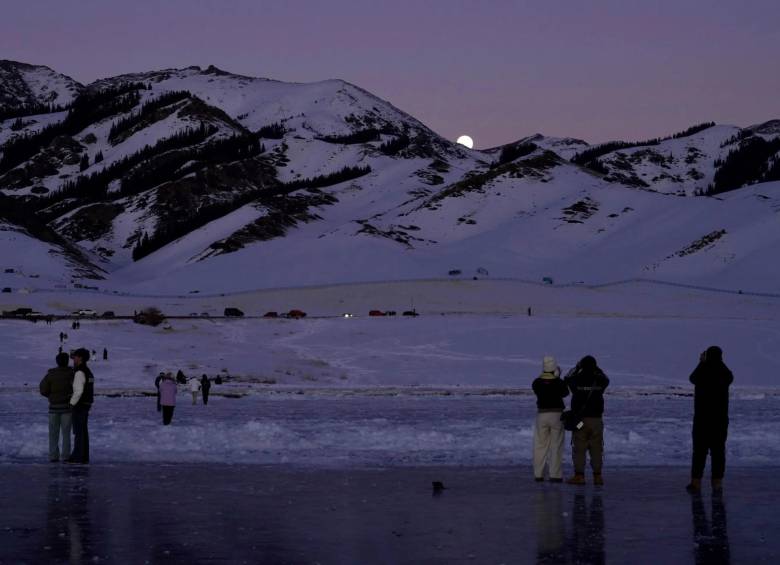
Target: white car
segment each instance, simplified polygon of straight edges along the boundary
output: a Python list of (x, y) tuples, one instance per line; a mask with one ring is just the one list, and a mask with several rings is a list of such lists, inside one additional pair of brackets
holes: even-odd
[(78, 316), (87, 317), (97, 317), (97, 312), (93, 310), (89, 309), (81, 309), (76, 312), (77, 317)]

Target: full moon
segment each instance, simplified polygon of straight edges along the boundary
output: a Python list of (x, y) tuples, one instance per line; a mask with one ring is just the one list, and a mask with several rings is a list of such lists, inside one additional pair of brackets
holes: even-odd
[(470, 136), (466, 135), (461, 135), (457, 140), (456, 142), (470, 149), (473, 148), (474, 143), (472, 138)]

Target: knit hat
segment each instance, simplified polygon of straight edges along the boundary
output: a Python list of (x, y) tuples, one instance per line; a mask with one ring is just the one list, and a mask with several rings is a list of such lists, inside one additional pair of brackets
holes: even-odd
[(558, 365), (554, 357), (550, 356), (545, 356), (543, 359), (543, 373), (549, 373), (554, 374), (559, 370)]

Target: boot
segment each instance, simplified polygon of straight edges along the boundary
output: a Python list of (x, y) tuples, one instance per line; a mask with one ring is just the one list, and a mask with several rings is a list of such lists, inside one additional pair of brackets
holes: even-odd
[(534, 478), (535, 482), (543, 482), (544, 480), (544, 478), (542, 477), (536, 477)]
[(718, 492), (722, 491), (723, 487), (723, 480), (714, 478), (711, 481), (712, 488), (713, 492)]
[(701, 478), (692, 478), (690, 483), (686, 486), (686, 490), (690, 493), (697, 493), (701, 491)]
[(602, 486), (604, 485), (604, 481), (601, 473), (594, 473), (594, 478), (593, 476), (594, 481), (594, 485), (598, 486)]
[(549, 481), (551, 483), (562, 483), (564, 479), (560, 478), (550, 478)]
[(575, 474), (573, 477), (567, 480), (567, 484), (574, 485), (585, 485), (586, 483), (584, 474)]

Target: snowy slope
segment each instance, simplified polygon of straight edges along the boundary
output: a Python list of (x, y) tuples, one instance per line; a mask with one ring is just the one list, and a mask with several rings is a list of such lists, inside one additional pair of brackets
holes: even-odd
[[(109, 274), (108, 286), (135, 292), (181, 292), (195, 288), (214, 292), (346, 282), (441, 277), (458, 270), (461, 277), (483, 276), (593, 283), (639, 277), (751, 290), (775, 291), (780, 283), (780, 272), (769, 259), (780, 235), (777, 225), (778, 183), (757, 184), (712, 198), (691, 197), (710, 186), (721, 162), (748, 139), (774, 140), (780, 131), (776, 120), (742, 129), (732, 126), (700, 126), (673, 138), (604, 153), (583, 168), (569, 160), (584, 151), (599, 150), (578, 139), (533, 135), (487, 151), (472, 151), (444, 139), (407, 114), (363, 89), (338, 79), (302, 85), (236, 75), (214, 68), (189, 67), (124, 75), (100, 80), (86, 87), (81, 99), (96, 100), (95, 118), (83, 110), (73, 126), (0, 174), (0, 192), (29, 204), (31, 214), (42, 219)], [(0, 130), (0, 144), (65, 118), (63, 112), (30, 117), (12, 134), (8, 119)], [(208, 158), (217, 141), (236, 138), (260, 141), (265, 151), (218, 151), (219, 158)], [(209, 131), (184, 143), (164, 145), (176, 136), (202, 127)], [(126, 181), (147, 171), (157, 174), (134, 190), (125, 190)], [(93, 188), (76, 191), (67, 185), (101, 173)], [(148, 252), (136, 253), (147, 235), (158, 241)]]
[(775, 120), (767, 123), (742, 129), (727, 125), (716, 125), (688, 136), (664, 140), (657, 144), (620, 149), (599, 157), (598, 161), (607, 170), (607, 178), (612, 181), (643, 189), (682, 196), (704, 193), (711, 184), (717, 169), (714, 163), (723, 159), (739, 145), (737, 139), (741, 134), (753, 132), (767, 140), (776, 138), (780, 133)]
[[(69, 283), (72, 277), (89, 276), (90, 270), (59, 246), (46, 243), (32, 236), (24, 229), (0, 219), (0, 248), (2, 252), (0, 256), (0, 287), (11, 288), (14, 293), (22, 292), (39, 287), (52, 287)], [(5, 272), (10, 269), (14, 272)]]
[(45, 66), (28, 64), (6, 60), (0, 60), (0, 109), (14, 108), (32, 104), (45, 104), (68, 105), (83, 88), (78, 82)]

